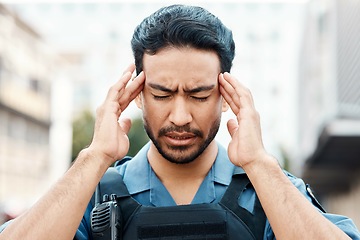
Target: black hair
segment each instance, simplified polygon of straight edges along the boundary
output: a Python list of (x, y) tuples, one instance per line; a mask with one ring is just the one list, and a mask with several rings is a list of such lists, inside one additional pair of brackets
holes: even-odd
[(218, 54), (220, 61), (221, 72), (230, 72), (235, 53), (235, 45), (231, 31), (215, 16), (203, 8), (195, 6), (179, 5), (172, 5), (170, 6), (161, 8), (142, 21), (135, 29), (131, 42), (132, 50), (134, 55), (137, 74), (143, 70), (143, 59), (144, 53), (149, 54), (156, 54), (156, 52), (167, 47), (192, 47), (198, 49), (214, 51)]

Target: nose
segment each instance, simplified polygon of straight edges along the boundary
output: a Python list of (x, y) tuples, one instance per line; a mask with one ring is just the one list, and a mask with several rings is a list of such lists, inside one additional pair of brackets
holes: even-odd
[(179, 96), (175, 98), (174, 104), (171, 108), (170, 112), (169, 119), (174, 125), (179, 126), (183, 126), (191, 122), (192, 120), (192, 115), (190, 111), (190, 106), (188, 102), (182, 97)]

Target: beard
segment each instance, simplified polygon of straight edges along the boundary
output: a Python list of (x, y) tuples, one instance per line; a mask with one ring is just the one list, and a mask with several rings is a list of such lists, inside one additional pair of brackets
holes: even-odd
[[(194, 160), (202, 154), (215, 137), (218, 131), (220, 126), (221, 118), (219, 117), (215, 119), (211, 126), (209, 134), (204, 139), (204, 133), (197, 129), (192, 129), (189, 125), (181, 126), (176, 126), (174, 125), (162, 128), (159, 131), (156, 138), (153, 132), (149, 126), (148, 122), (146, 118), (144, 118), (144, 127), (147, 134), (157, 149), (160, 154), (167, 160), (172, 163), (181, 164), (185, 164), (193, 162)], [(168, 146), (170, 145), (163, 146), (158, 140), (160, 137), (165, 136), (169, 132), (186, 132), (191, 133), (201, 140), (194, 151), (187, 153), (187, 151), (191, 146)]]

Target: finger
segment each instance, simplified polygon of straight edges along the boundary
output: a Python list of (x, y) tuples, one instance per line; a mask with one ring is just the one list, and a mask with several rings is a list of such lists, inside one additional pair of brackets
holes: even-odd
[(233, 134), (237, 131), (238, 127), (237, 121), (233, 119), (230, 119), (227, 123), (227, 128), (229, 133), (232, 138), (233, 136)]
[(127, 84), (131, 78), (133, 72), (129, 71), (125, 72), (124, 73), (118, 81), (112, 86), (110, 88), (106, 97), (106, 100), (115, 101), (117, 101), (121, 95)]
[(220, 92), (224, 98), (226, 102), (227, 102), (234, 113), (236, 114), (238, 113), (240, 108), (240, 103), (239, 105), (240, 100), (238, 96), (234, 96), (236, 95), (236, 93), (233, 87), (224, 79), (223, 74), (220, 74), (219, 78), (220, 88)]
[(125, 133), (125, 134), (129, 134), (128, 133), (131, 127), (131, 120), (128, 118), (122, 118), (124, 119), (120, 119), (119, 122), (120, 126)]
[(129, 96), (131, 100), (132, 101), (143, 89), (145, 79), (145, 75), (144, 72), (140, 72), (140, 74), (133, 79), (131, 83), (126, 89), (126, 95), (130, 95)]
[(224, 99), (228, 105), (234, 113), (235, 114), (237, 114), (238, 113), (240, 109), (237, 104), (233, 101), (230, 95), (226, 92), (222, 86), (220, 86), (220, 92), (222, 95)]
[(141, 72), (138, 76), (133, 79), (133, 80), (126, 88), (122, 93), (121, 97), (120, 95), (119, 103), (122, 111), (130, 104), (130, 102), (134, 100), (143, 89), (144, 86), (145, 76), (144, 72)]
[(247, 88), (235, 78), (230, 74), (226, 72), (226, 73), (223, 74), (223, 78), (228, 84), (223, 85), (227, 87), (227, 89), (225, 90), (229, 91), (230, 96), (232, 96), (233, 100), (237, 102), (238, 103), (240, 108), (243, 107), (253, 107), (254, 109), (254, 103), (252, 95), (249, 89)]
[(134, 73), (132, 72), (134, 72), (136, 68), (134, 63), (132, 63), (124, 70), (123, 75), (127, 73), (128, 72)]

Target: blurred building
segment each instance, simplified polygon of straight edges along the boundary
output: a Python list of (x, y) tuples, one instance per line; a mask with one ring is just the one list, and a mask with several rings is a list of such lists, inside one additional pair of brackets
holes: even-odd
[(299, 85), (299, 148), (302, 152), (297, 156), (303, 159), (307, 159), (303, 171), (303, 178), (313, 186), (325, 206), (329, 211), (343, 214), (352, 217), (359, 226), (360, 224), (360, 100), (360, 2), (355, 0), (312, 0), (308, 6), (299, 72), (300, 76)]
[[(0, 203), (10, 215), (15, 215), (32, 203), (48, 188), (54, 172), (64, 170), (64, 162), (62, 168), (57, 167), (55, 171), (52, 158), (51, 138), (52, 126), (57, 126), (62, 120), (54, 119), (52, 113), (53, 92), (52, 83), (59, 80), (58, 70), (63, 65), (62, 61), (43, 40), (37, 32), (10, 10), (0, 4)], [(70, 164), (67, 159), (65, 167)]]

